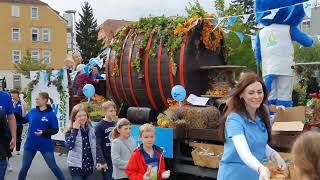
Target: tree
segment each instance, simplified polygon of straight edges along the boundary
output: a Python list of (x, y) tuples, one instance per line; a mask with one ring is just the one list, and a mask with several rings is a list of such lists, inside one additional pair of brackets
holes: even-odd
[(34, 71), (45, 70), (50, 69), (49, 65), (45, 64), (44, 61), (45, 60), (36, 61), (31, 58), (31, 55), (30, 50), (26, 50), (26, 52), (22, 60), (18, 63), (14, 64), (14, 67), (18, 73), (20, 73), (26, 76), (27, 77), (29, 77), (30, 74), (29, 73), (30, 71)]
[(315, 41), (313, 46), (309, 48), (305, 48), (300, 46), (300, 44), (295, 44), (294, 47), (294, 58), (296, 63), (303, 62), (311, 62), (320, 61), (320, 46), (318, 42), (316, 41)]
[(80, 52), (84, 60), (84, 64), (88, 62), (90, 58), (95, 57), (102, 51), (104, 44), (103, 40), (102, 39), (98, 40), (98, 34), (99, 30), (98, 28), (97, 21), (94, 17), (93, 15), (93, 11), (88, 1), (87, 3), (87, 0), (82, 8), (82, 14), (79, 13), (80, 17), (80, 21), (76, 23), (76, 41), (79, 47)]
[[(224, 33), (226, 46), (227, 60), (228, 64), (237, 65), (243, 65), (254, 71), (256, 70), (256, 66), (254, 53), (251, 47), (251, 39), (249, 36), (245, 36), (243, 43), (241, 43), (238, 37), (234, 33), (230, 32), (231, 33), (225, 34)], [(223, 0), (215, 0), (215, 6), (218, 12), (220, 17), (231, 16), (236, 15), (249, 14), (254, 12), (254, 2), (251, 0), (233, 0), (228, 8), (225, 7)], [(253, 14), (248, 20), (247, 24), (242, 23), (240, 16), (235, 24), (227, 28), (235, 32), (242, 32), (246, 34), (252, 34), (250, 30), (256, 30), (256, 25)]]

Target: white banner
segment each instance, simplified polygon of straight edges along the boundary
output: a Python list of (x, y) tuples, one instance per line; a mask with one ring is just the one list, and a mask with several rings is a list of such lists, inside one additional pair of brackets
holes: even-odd
[[(51, 137), (54, 140), (64, 141), (65, 140), (63, 131), (64, 132), (65, 128), (69, 125), (69, 101), (68, 88), (66, 84), (65, 86), (65, 80), (67, 80), (66, 70), (65, 72), (64, 70), (64, 76), (62, 84), (67, 97), (65, 97), (65, 105), (62, 105), (62, 99), (58, 91), (56, 86), (51, 84), (48, 87), (48, 82), (47, 77), (48, 73), (44, 71), (42, 71), (41, 70), (38, 85), (34, 86), (33, 90), (31, 94), (31, 106), (33, 109), (36, 105), (35, 100), (38, 93), (43, 92), (47, 92), (52, 100), (53, 98), (53, 104), (52, 102), (51, 106), (53, 110), (56, 114), (58, 119), (59, 127), (59, 133)], [(50, 79), (52, 80), (56, 79), (57, 75), (59, 71), (53, 71)], [(31, 77), (37, 76), (37, 72), (31, 72)], [(62, 115), (60, 114), (63, 113)]]

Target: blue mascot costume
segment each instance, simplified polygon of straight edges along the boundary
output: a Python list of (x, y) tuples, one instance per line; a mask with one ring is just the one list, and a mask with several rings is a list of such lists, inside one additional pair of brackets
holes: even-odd
[[(294, 56), (293, 40), (304, 46), (309, 47), (313, 45), (313, 40), (305, 34), (299, 30), (297, 26), (301, 23), (305, 15), (303, 4), (298, 4), (301, 3), (306, 2), (306, 0), (256, 0), (255, 9), (256, 17), (260, 16), (262, 11), (264, 13), (261, 18), (257, 18), (257, 22), (262, 24), (264, 27), (258, 34), (256, 40), (256, 51), (257, 65), (262, 64), (262, 74), (269, 93), (269, 104), (272, 105), (288, 107), (292, 107), (293, 74)], [(262, 19), (272, 13), (268, 10), (284, 7), (288, 7), (295, 4), (293, 11), (288, 8), (283, 8), (279, 10), (273, 19)]]

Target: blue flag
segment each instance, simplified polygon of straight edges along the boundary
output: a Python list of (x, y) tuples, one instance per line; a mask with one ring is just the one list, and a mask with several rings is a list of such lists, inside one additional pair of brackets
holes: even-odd
[(240, 32), (235, 32), (239, 39), (241, 43), (244, 41), (244, 34)]

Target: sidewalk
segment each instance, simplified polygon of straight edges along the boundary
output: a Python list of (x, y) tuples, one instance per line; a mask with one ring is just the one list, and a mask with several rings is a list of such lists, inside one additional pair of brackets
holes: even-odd
[[(38, 152), (35, 157), (29, 170), (28, 175), (26, 180), (56, 180), (56, 178), (52, 172), (50, 170), (46, 164), (40, 152)], [(9, 172), (7, 169), (5, 180), (17, 180), (20, 168), (21, 168), (22, 160), (23, 155), (16, 155), (14, 151), (13, 155), (14, 155), (10, 160), (11, 167), (13, 168), (13, 172)], [(71, 180), (70, 174), (67, 165), (67, 155), (65, 154), (61, 156), (58, 156), (58, 154), (54, 154), (58, 165), (62, 170), (65, 176), (66, 180)], [(99, 172), (95, 172), (90, 179), (94, 180), (101, 179)]]

